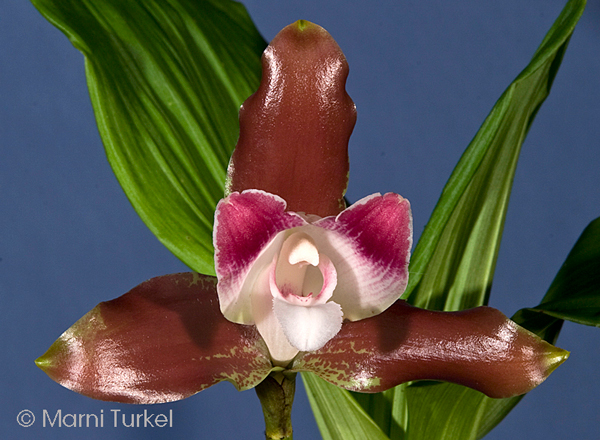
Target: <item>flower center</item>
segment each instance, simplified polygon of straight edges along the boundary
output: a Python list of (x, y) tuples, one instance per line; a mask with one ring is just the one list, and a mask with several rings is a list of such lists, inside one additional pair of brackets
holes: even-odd
[(285, 339), (287, 348), (291, 347), (301, 351), (313, 351), (320, 348), (339, 332), (343, 319), (342, 307), (331, 299), (337, 284), (337, 273), (333, 264), (326, 254), (320, 254), (313, 238), (302, 230), (296, 230), (285, 239), (278, 254), (274, 257), (269, 276), (269, 286), (272, 297), (272, 311), (277, 323), (276, 333)]
[(283, 244), (280, 251), (275, 272), (275, 276), (276, 284), (283, 297), (295, 296), (301, 302), (305, 302), (319, 295), (323, 286), (323, 276), (319, 267), (320, 257), (318, 250), (313, 239), (307, 234), (303, 232), (295, 232), (288, 237)]

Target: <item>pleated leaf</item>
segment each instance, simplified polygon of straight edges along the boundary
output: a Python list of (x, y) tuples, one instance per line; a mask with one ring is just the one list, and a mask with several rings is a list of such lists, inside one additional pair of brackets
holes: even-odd
[[(409, 288), (408, 301), (423, 307), (450, 310), (469, 308), (487, 303), (512, 183), (521, 145), (536, 113), (548, 94), (575, 26), (584, 9), (585, 1), (571, 0), (565, 7), (527, 66), (503, 94), (464, 154), (449, 180), (412, 259), (411, 274), (416, 273)], [(408, 408), (408, 431), (403, 440), (426, 438), (466, 440), (481, 438), (507, 415), (522, 397), (494, 400), (475, 391), (447, 383), (425, 387), (402, 385), (406, 393), (396, 393), (395, 405)], [(559, 330), (552, 328), (550, 333), (555, 337)], [(528, 322), (521, 322), (526, 328)], [(460, 408), (470, 408), (463, 412)]]
[(570, 0), (535, 53), (530, 63), (510, 85), (497, 102), (455, 168), (421, 237), (411, 260), (411, 279), (404, 298), (415, 305), (440, 310), (458, 310), (485, 304), (488, 298), (514, 175), (522, 143), (538, 110), (548, 95), (570, 37), (585, 5), (585, 0)]
[(227, 163), (238, 136), (238, 110), (240, 105), (257, 87), (261, 71), (260, 56), (266, 44), (255, 28), (243, 6), (237, 2), (209, 0), (32, 0), (37, 9), (66, 35), (85, 56), (88, 85), (99, 129), (109, 161), (120, 183), (138, 214), (163, 244), (192, 269), (207, 274), (214, 274), (212, 238), (213, 211), (218, 200), (223, 197)]
[(303, 383), (308, 391), (308, 397), (321, 433), (324, 440), (387, 440), (388, 438), (350, 394), (346, 391), (320, 379), (311, 373), (302, 373)]
[[(411, 260), (409, 285), (403, 298), (420, 307), (441, 310), (462, 310), (487, 303), (490, 290), (513, 179), (521, 146), (536, 113), (548, 94), (574, 28), (585, 7), (585, 0), (571, 0), (567, 4), (527, 66), (502, 95), (456, 166), (421, 237)], [(498, 400), (489, 399), (482, 394), (457, 385), (441, 384), (423, 386), (417, 382), (413, 387), (405, 384), (382, 393), (366, 397), (355, 394), (356, 398), (378, 423), (384, 433), (395, 439), (479, 439), (501, 420), (516, 404), (521, 397)], [(555, 336), (560, 328), (548, 321), (534, 320), (542, 335), (546, 332)], [(310, 396), (313, 391), (309, 383), (307, 387)], [(471, 408), (464, 411), (459, 408)]]

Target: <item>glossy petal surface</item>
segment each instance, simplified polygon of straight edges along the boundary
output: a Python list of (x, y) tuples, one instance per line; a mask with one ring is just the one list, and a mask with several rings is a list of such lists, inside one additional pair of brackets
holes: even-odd
[(262, 56), (263, 72), (259, 90), (244, 102), (240, 111), (240, 136), (229, 165), (227, 193), (249, 189), (260, 189), (280, 196), (287, 201), (289, 210), (322, 216), (335, 215), (344, 209), (343, 196), (346, 190), (349, 167), (347, 147), (356, 119), (355, 105), (345, 91), (345, 83), (348, 72), (348, 66), (342, 51), (330, 35), (320, 26), (304, 21), (299, 21), (284, 28), (273, 40)]
[(96, 399), (142, 404), (168, 402), (185, 398), (223, 380), (231, 381), (239, 390), (254, 387), (269, 374), (271, 367), (267, 349), (255, 328), (232, 323), (224, 318), (219, 309), (216, 292), (216, 278), (190, 273), (184, 273), (157, 277), (146, 281), (119, 298), (99, 304), (64, 333), (36, 363), (53, 379), (67, 388)]
[(442, 312), (423, 310), (409, 305), (403, 301), (398, 301), (390, 308), (376, 317), (355, 322), (345, 322), (340, 333), (320, 350), (307, 354), (293, 362), (294, 371), (311, 371), (327, 381), (352, 391), (377, 392), (382, 391), (404, 382), (423, 379), (453, 382), (473, 388), (491, 397), (502, 398), (526, 393), (538, 385), (561, 363), (568, 357), (568, 352), (553, 346), (512, 322), (496, 309), (483, 307), (457, 312)]

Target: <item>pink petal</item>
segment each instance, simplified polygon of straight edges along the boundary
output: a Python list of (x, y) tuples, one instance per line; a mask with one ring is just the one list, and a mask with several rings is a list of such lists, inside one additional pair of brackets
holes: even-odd
[(336, 269), (338, 282), (332, 300), (341, 305), (345, 319), (358, 320), (378, 314), (395, 302), (405, 290), (408, 280), (408, 266), (412, 242), (412, 219), (409, 202), (397, 194), (389, 193), (384, 195), (376, 194), (363, 198), (345, 210), (336, 217), (326, 217), (304, 228), (314, 238), (321, 253), (327, 255), (332, 261)]
[(234, 322), (249, 324), (254, 323), (250, 296), (252, 285), (261, 270), (270, 265), (273, 255), (264, 256), (264, 261), (257, 262), (258, 259), (279, 232), (307, 223), (294, 212), (286, 212), (286, 202), (278, 196), (257, 190), (248, 190), (241, 194), (233, 193), (219, 202), (216, 209), (213, 236), (215, 251), (215, 267), (219, 282), (217, 287), (221, 309), (226, 318)]

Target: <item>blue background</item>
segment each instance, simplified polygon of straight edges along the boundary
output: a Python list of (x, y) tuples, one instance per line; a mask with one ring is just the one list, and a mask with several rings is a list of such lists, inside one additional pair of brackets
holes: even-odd
[[(82, 55), (26, 1), (0, 0), (0, 297), (1, 367), (0, 434), (7, 439), (128, 438), (262, 438), (263, 422), (259, 403), (253, 391), (238, 393), (229, 383), (220, 384), (182, 402), (147, 407), (151, 413), (174, 411), (174, 428), (41, 428), (42, 409), (51, 413), (103, 413), (109, 426), (110, 409), (121, 409), (125, 414), (139, 413), (144, 407), (97, 402), (60, 387), (32, 363), (66, 328), (99, 302), (113, 298), (151, 277), (187, 269), (153, 237), (132, 209), (107, 164), (86, 89)], [(500, 94), (526, 64), (565, 3), (557, 0), (336, 2), (329, 0), (288, 2), (257, 0), (244, 2), (267, 41), (281, 28), (302, 17), (327, 28), (345, 52), (351, 67), (347, 88), (358, 107), (358, 122), (350, 144), (351, 174), (348, 198), (353, 201), (374, 192), (396, 191), (412, 201), (416, 239), (420, 234), (454, 165)], [(510, 316), (520, 308), (537, 304), (584, 227), (600, 214), (600, 3), (596, 0), (589, 4), (575, 32), (550, 96), (538, 115), (526, 141), (516, 175), (490, 303)], [(597, 439), (600, 424), (599, 329), (566, 323), (557, 344), (571, 351), (571, 358), (524, 400), (488, 438), (565, 439)], [(318, 431), (302, 388), (297, 393), (294, 414), (296, 439), (318, 439)], [(16, 416), (22, 409), (30, 409), (39, 419), (29, 429), (18, 426)]]

